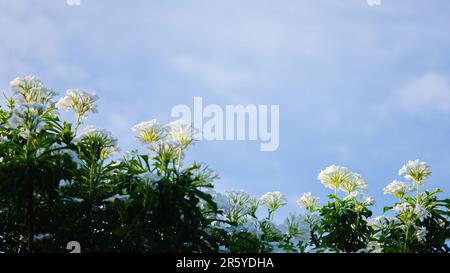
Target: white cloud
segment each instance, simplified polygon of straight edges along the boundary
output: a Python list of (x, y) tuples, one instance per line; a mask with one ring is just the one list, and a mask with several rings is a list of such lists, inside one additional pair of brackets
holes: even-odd
[(250, 81), (251, 77), (249, 74), (241, 69), (230, 69), (219, 63), (214, 61), (204, 60), (190, 56), (177, 56), (172, 63), (177, 71), (196, 80), (210, 88), (225, 88), (240, 87)]
[(437, 74), (430, 73), (412, 80), (403, 88), (395, 92), (393, 98), (393, 102), (397, 102), (401, 110), (410, 113), (417, 113), (421, 114), (435, 112), (448, 113), (450, 110), (450, 85), (447, 77)]
[(79, 79), (83, 79), (87, 77), (87, 72), (79, 66), (68, 64), (64, 61), (65, 57), (64, 41), (65, 39), (65, 30), (48, 14), (55, 10), (57, 5), (45, 4), (41, 5), (24, 1), (0, 2), (0, 46), (0, 59), (2, 63), (0, 67), (0, 86), (5, 86), (5, 82), (8, 82), (17, 76), (22, 76), (30, 74), (35, 74), (42, 79), (49, 78), (63, 79), (69, 77)]

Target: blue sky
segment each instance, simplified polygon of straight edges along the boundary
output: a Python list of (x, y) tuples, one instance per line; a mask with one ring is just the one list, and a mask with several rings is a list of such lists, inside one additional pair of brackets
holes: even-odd
[(173, 106), (179, 104), (193, 105), (193, 96), (202, 96), (205, 104), (280, 104), (280, 148), (274, 152), (260, 152), (258, 141), (199, 142), (191, 150), (187, 159), (207, 162), (222, 177), (215, 185), (220, 190), (243, 189), (258, 197), (268, 191), (281, 191), (289, 197), (289, 204), (280, 214), (298, 210), (295, 200), (305, 191), (310, 191), (324, 199), (329, 192), (315, 179), (320, 170), (332, 164), (344, 165), (361, 174), (369, 182), (369, 192), (377, 201), (377, 211), (395, 199), (383, 195), (382, 188), (394, 179), (400, 179), (396, 172), (407, 160), (419, 158), (431, 164), (433, 175), (427, 184), (431, 188), (439, 187), (450, 193), (450, 31), (450, 2), (445, 0), (382, 0), (382, 6), (368, 6), (365, 0), (291, 0), (271, 1), (257, 0), (235, 1), (180, 0), (142, 1), (81, 0), (81, 6), (68, 6), (65, 0), (0, 0), (0, 90), (9, 91), (8, 82), (17, 76), (35, 74), (50, 87), (62, 93), (69, 88), (95, 90), (100, 97), (99, 113), (91, 117), (88, 122), (111, 130), (119, 139), (122, 151), (140, 147), (130, 129), (137, 122), (157, 118), (164, 122), (171, 121), (170, 112)]

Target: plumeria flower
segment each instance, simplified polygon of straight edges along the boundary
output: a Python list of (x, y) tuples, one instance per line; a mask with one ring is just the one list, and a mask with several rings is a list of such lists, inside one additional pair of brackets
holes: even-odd
[(398, 199), (402, 199), (404, 196), (404, 195), (408, 193), (412, 190), (410, 186), (404, 182), (396, 180), (395, 180), (392, 182), (387, 186), (382, 190), (384, 190), (384, 194), (391, 194), (398, 198)]
[(11, 128), (21, 129), (23, 133), (22, 136), (26, 138), (32, 133), (42, 130), (45, 126), (45, 121), (42, 117), (46, 114), (52, 112), (54, 108), (52, 101), (53, 97), (57, 94), (55, 92), (44, 87), (43, 83), (35, 76), (26, 76), (14, 79), (10, 84), (14, 92), (14, 96), (18, 103), (18, 104), (13, 110), (13, 115), (9, 121)]
[(311, 192), (306, 192), (308, 193), (304, 193), (297, 201), (297, 204), (301, 207), (310, 212), (313, 212), (317, 210), (319, 206), (319, 198), (317, 197), (312, 196)]
[(417, 238), (418, 241), (420, 242), (425, 241), (426, 237), (426, 236), (428, 232), (425, 227), (420, 226), (420, 227), (415, 226), (415, 230), (416, 230), (415, 234)]
[(42, 116), (47, 112), (47, 106), (39, 103), (26, 103), (28, 104), (23, 104), (18, 107), (14, 109), (13, 114), (9, 122), (11, 127), (17, 129), (22, 129), (24, 137), (28, 137), (31, 133), (38, 132), (44, 129), (46, 123)]
[(374, 228), (380, 228), (384, 226), (385, 222), (386, 221), (388, 217), (384, 215), (380, 215), (380, 216), (375, 217), (368, 220), (368, 225)]
[(0, 144), (4, 144), (10, 141), (9, 140), (7, 137), (6, 137), (0, 136)]
[(10, 86), (14, 92), (14, 95), (19, 105), (30, 104), (40, 104), (44, 105), (48, 113), (54, 109), (52, 100), (56, 94), (55, 92), (49, 89), (45, 88), (44, 84), (35, 76), (26, 76), (24, 77), (19, 77), (10, 82)]
[(397, 204), (397, 205), (393, 207), (393, 210), (399, 214), (407, 213), (408, 212), (412, 212), (414, 208), (409, 203), (405, 202), (403, 203)]
[(300, 214), (290, 214), (290, 216), (285, 220), (284, 224), (280, 228), (282, 232), (289, 236), (289, 240), (292, 244), (297, 245), (300, 243), (307, 243), (310, 239), (310, 225), (306, 222), (306, 218)]
[(270, 213), (272, 214), (280, 207), (287, 204), (287, 200), (285, 196), (281, 193), (277, 191), (278, 192), (269, 192), (263, 195), (260, 199), (261, 204), (269, 209)]
[(368, 186), (366, 182), (362, 177), (361, 175), (355, 173), (351, 173), (348, 179), (343, 181), (341, 185), (342, 190), (348, 194), (359, 191), (359, 192), (363, 192), (367, 191)]
[[(220, 208), (224, 210), (224, 213), (229, 221), (234, 222), (241, 222), (246, 220), (257, 208), (258, 204), (254, 200), (247, 192), (242, 190), (238, 191), (232, 191), (228, 192), (226, 197), (227, 199), (227, 204), (225, 204), (219, 193), (215, 198), (221, 202)], [(256, 204), (256, 208), (254, 207)]]
[(172, 122), (166, 125), (167, 133), (168, 138), (176, 144), (183, 150), (187, 148), (190, 144), (192, 144), (194, 140), (195, 130), (191, 125), (180, 119)]
[(400, 176), (404, 176), (406, 180), (412, 180), (418, 185), (422, 184), (426, 179), (428, 177), (432, 174), (429, 167), (426, 163), (421, 161), (418, 159), (414, 161), (410, 161), (399, 170), (399, 174)]
[(78, 169), (82, 166), (82, 162), (77, 153), (77, 152), (71, 149), (69, 149), (64, 145), (56, 143), (53, 143), (50, 148), (52, 154), (66, 155), (70, 157), (70, 158), (76, 165)]
[(75, 113), (75, 115), (78, 125), (82, 119), (86, 119), (89, 112), (93, 113), (97, 113), (97, 107), (96, 103), (99, 98), (93, 93), (88, 92), (78, 89), (68, 89), (65, 96), (60, 99), (55, 105), (58, 109), (67, 111), (72, 109)]
[(214, 201), (217, 205), (218, 210), (221, 210), (225, 213), (229, 211), (230, 209), (230, 205), (228, 201), (228, 197), (224, 194), (212, 190), (208, 192), (210, 193), (213, 198)]
[(375, 204), (375, 201), (372, 197), (368, 196), (364, 199), (363, 203), (367, 206), (371, 206)]
[(428, 211), (421, 205), (420, 204), (416, 204), (414, 209), (414, 213), (419, 221), (424, 221), (429, 215)]
[(383, 244), (375, 241), (371, 241), (367, 244), (366, 250), (370, 253), (382, 253), (383, 251)]
[(113, 203), (117, 201), (128, 201), (130, 199), (130, 195), (121, 195), (117, 194), (115, 195), (110, 197), (106, 199), (104, 199), (105, 202), (109, 202)]
[(350, 200), (355, 199), (361, 195), (358, 191), (353, 191), (351, 192), (344, 197), (344, 200)]
[(13, 80), (10, 83), (10, 85), (14, 91), (18, 90), (29, 89), (39, 87), (43, 87), (43, 83), (34, 75), (28, 75), (30, 76), (21, 77), (17, 77)]
[(152, 120), (144, 122), (139, 123), (132, 127), (132, 131), (138, 133), (138, 139), (145, 144), (150, 144), (159, 142), (164, 136), (165, 131), (164, 130), (164, 129), (156, 119), (152, 119)]
[(258, 238), (260, 239), (264, 234), (263, 230), (262, 230), (260, 225), (258, 221), (250, 221), (246, 222), (236, 228), (236, 231), (243, 232), (247, 232), (253, 234)]
[(81, 134), (75, 139), (75, 143), (86, 142), (94, 143), (101, 146), (101, 157), (106, 158), (112, 155), (119, 150), (117, 145), (118, 141), (112, 134), (112, 133), (107, 130), (102, 128), (98, 128), (91, 125), (84, 128)]
[(336, 166), (337, 165), (333, 165), (328, 167), (320, 172), (317, 179), (321, 181), (322, 184), (326, 187), (334, 190), (336, 194), (343, 183), (345, 183), (351, 178), (352, 174), (346, 167)]
[(149, 186), (153, 185), (153, 183), (160, 181), (162, 178), (159, 176), (155, 174), (150, 172), (146, 172), (146, 173), (139, 174), (138, 177), (141, 181), (143, 181), (145, 185), (149, 185)]
[(398, 204), (392, 208), (397, 213), (400, 220), (407, 224), (411, 224), (417, 221), (417, 220), (422, 221), (427, 218), (429, 214), (427, 210), (419, 204), (415, 204), (415, 207), (410, 204), (406, 202)]

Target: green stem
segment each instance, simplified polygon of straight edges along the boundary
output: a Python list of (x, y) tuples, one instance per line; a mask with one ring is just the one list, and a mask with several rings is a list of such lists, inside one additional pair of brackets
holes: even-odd
[(180, 146), (178, 153), (177, 169), (179, 173), (180, 172), (181, 164), (181, 158), (182, 150)]
[(32, 245), (34, 237), (33, 228), (33, 220), (34, 216), (33, 213), (34, 209), (33, 198), (34, 189), (33, 184), (33, 180), (30, 175), (31, 164), (30, 163), (31, 159), (30, 158), (30, 139), (31, 135), (28, 135), (25, 151), (26, 166), (25, 173), (25, 178), (26, 200), (27, 204), (26, 213), (26, 217), (27, 241), (27, 251), (31, 253), (33, 250)]
[(416, 197), (416, 202), (418, 205), (419, 201), (419, 183), (417, 183), (417, 187), (416, 188), (417, 192)]
[(78, 129), (81, 124), (81, 122), (80, 117), (77, 117), (76, 120), (76, 124), (74, 130), (74, 134), (76, 137)]
[(408, 247), (407, 243), (408, 245), (409, 233), (409, 224), (406, 229), (406, 233), (404, 245), (403, 250), (404, 253), (407, 253), (408, 251)]

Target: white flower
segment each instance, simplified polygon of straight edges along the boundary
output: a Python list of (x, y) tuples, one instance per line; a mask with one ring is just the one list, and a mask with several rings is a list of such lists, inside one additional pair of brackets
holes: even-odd
[(43, 83), (34, 75), (28, 75), (30, 76), (21, 77), (17, 77), (13, 80), (10, 82), (10, 86), (11, 86), (13, 90), (20, 89), (25, 89), (38, 88), (43, 87)]
[(209, 192), (212, 196), (214, 201), (217, 205), (217, 208), (225, 213), (229, 211), (230, 209), (230, 205), (228, 201), (228, 197), (225, 195), (224, 194), (213, 191)]
[(268, 207), (269, 209), (272, 213), (274, 212), (280, 207), (287, 204), (287, 200), (285, 196), (281, 193), (277, 191), (278, 192), (269, 192), (263, 195), (260, 199), (262, 205)]
[(10, 82), (10, 85), (15, 94), (19, 96), (19, 99), (18, 97), (20, 103), (26, 103), (35, 102), (37, 101), (33, 99), (37, 98), (34, 96), (37, 92), (37, 91), (45, 89), (44, 85), (36, 76), (32, 75), (29, 76), (21, 77), (16, 78)]
[(189, 124), (180, 119), (172, 122), (166, 125), (167, 133), (168, 138), (176, 144), (182, 149), (186, 149), (194, 140), (194, 135), (196, 132), (193, 127)]
[(220, 245), (218, 251), (220, 253), (229, 253), (231, 252), (226, 246)]
[(218, 193), (213, 194), (213, 198), (218, 202), (218, 208), (222, 210), (228, 221), (237, 223), (237, 221), (241, 223), (247, 221), (251, 214), (256, 210), (257, 206), (255, 203), (258, 203), (246, 192), (242, 190), (238, 191), (234, 191), (228, 192), (226, 197), (226, 201), (224, 200), (222, 194)]
[(285, 230), (286, 235), (290, 236), (289, 237), (290, 242), (294, 244), (294, 245), (298, 245), (300, 243), (307, 243), (310, 239), (310, 226), (307, 222), (307, 220), (303, 215), (299, 214), (291, 214), (285, 221), (282, 230)]
[(67, 111), (72, 110), (74, 111), (77, 119), (78, 120), (86, 118), (89, 112), (97, 113), (97, 105), (95, 104), (98, 99), (94, 92), (92, 93), (77, 89), (70, 89), (66, 91), (66, 95), (57, 102), (55, 106), (59, 109)]
[(9, 122), (11, 127), (17, 129), (21, 129), (24, 133), (24, 137), (28, 137), (31, 133), (39, 131), (45, 129), (45, 121), (42, 117), (48, 110), (46, 105), (39, 103), (26, 103), (20, 105), (13, 110), (13, 114)]
[(10, 141), (9, 140), (7, 137), (6, 137), (0, 136), (0, 144), (4, 144)]
[(400, 199), (402, 199), (405, 194), (411, 191), (411, 187), (404, 182), (395, 180), (392, 182), (387, 186), (382, 190), (384, 190), (384, 194), (391, 194)]
[(368, 186), (366, 181), (363, 179), (361, 175), (355, 173), (351, 173), (348, 179), (344, 180), (342, 184), (341, 185), (342, 190), (348, 194), (350, 194), (357, 191), (359, 192), (363, 192), (367, 191)]
[(161, 180), (161, 177), (155, 174), (150, 172), (146, 172), (146, 173), (139, 174), (138, 177), (141, 181), (143, 181), (145, 185), (153, 185), (154, 182), (157, 182)]
[(107, 130), (102, 128), (98, 128), (91, 125), (84, 128), (82, 132), (74, 141), (77, 143), (84, 141), (94, 142), (98, 145), (102, 146), (101, 154), (102, 158), (106, 158), (110, 156), (119, 150), (117, 144), (117, 140), (112, 134), (112, 133)]
[(350, 192), (349, 195), (348, 193), (344, 199), (345, 200), (357, 199), (355, 198), (361, 194), (357, 191), (352, 191), (354, 192)]
[(412, 212), (414, 209), (409, 203), (404, 202), (404, 203), (397, 204), (397, 205), (393, 207), (393, 209), (397, 214), (401, 214), (408, 213)]
[(264, 233), (261, 229), (259, 223), (255, 221), (248, 221), (250, 222), (246, 222), (240, 226), (237, 227), (237, 231), (241, 231), (246, 232), (253, 234), (258, 238), (261, 238)]
[(328, 188), (333, 189), (337, 194), (337, 192), (341, 185), (350, 179), (352, 174), (346, 167), (336, 166), (337, 165), (333, 165), (328, 167), (320, 172), (317, 179), (320, 180), (323, 185)]
[(416, 229), (416, 234), (415, 234), (419, 242), (424, 241), (425, 241), (426, 237), (426, 236), (428, 232), (425, 227), (415, 227)]
[(84, 199), (80, 198), (73, 197), (69, 199), (71, 200), (69, 201), (76, 203), (80, 203), (84, 202)]
[(312, 196), (312, 193), (310, 192), (306, 192), (308, 193), (304, 193), (297, 201), (297, 204), (301, 207), (310, 212), (316, 211), (319, 206), (319, 198), (317, 197)]
[(375, 204), (375, 201), (372, 197), (368, 196), (367, 196), (364, 201), (363, 203), (368, 206), (371, 206)]
[(62, 201), (66, 202), (64, 203), (68, 202), (75, 203), (80, 203), (84, 202), (84, 199), (75, 197), (71, 197), (69, 198), (63, 198)]
[(398, 204), (392, 209), (397, 213), (399, 217), (404, 223), (409, 224), (413, 224), (416, 220), (422, 221), (427, 218), (429, 214), (427, 210), (422, 206), (419, 204), (415, 204), (414, 208), (411, 204), (404, 202), (405, 203)]
[(379, 228), (383, 227), (385, 222), (387, 218), (388, 217), (384, 215), (380, 215), (380, 216), (375, 217), (368, 220), (367, 224), (375, 228)]
[(164, 129), (156, 119), (152, 119), (152, 120), (144, 122), (139, 123), (132, 127), (132, 131), (134, 132), (138, 132), (138, 136), (137, 136), (139, 140), (146, 144), (154, 143), (159, 141), (163, 138), (164, 134)]
[(53, 91), (44, 87), (44, 84), (35, 76), (27, 76), (23, 77), (19, 77), (10, 82), (11, 87), (14, 92), (14, 96), (19, 105), (28, 104), (40, 104), (45, 105), (46, 110), (51, 111), (53, 110), (53, 104), (52, 99), (57, 94)]
[(130, 195), (121, 195), (117, 194), (115, 195), (110, 197), (106, 199), (103, 200), (106, 202), (110, 202), (112, 203), (116, 201), (128, 201), (130, 199)]
[(2, 157), (0, 157), (0, 162), (1, 164), (4, 160), (4, 158)]
[(55, 143), (54, 142), (51, 146), (52, 153), (54, 154), (65, 155), (69, 156), (71, 160), (75, 163), (78, 169), (81, 167), (82, 163), (81, 159), (78, 156), (77, 152), (73, 151), (75, 150), (70, 149), (64, 145)]
[(420, 204), (416, 204), (414, 209), (414, 213), (419, 221), (422, 221), (428, 217), (429, 215), (428, 211), (421, 205)]
[(418, 185), (422, 184), (425, 180), (425, 179), (431, 175), (431, 172), (429, 167), (426, 163), (421, 161), (418, 159), (414, 161), (410, 161), (400, 169), (398, 174), (401, 176), (403, 175), (407, 180), (412, 180)]
[(311, 213), (306, 215), (306, 222), (309, 223), (310, 227), (314, 227), (319, 225), (321, 223), (322, 219), (322, 217), (318, 211)]
[(366, 249), (369, 253), (382, 253), (383, 251), (383, 244), (375, 241), (372, 241), (368, 243)]

